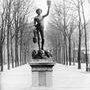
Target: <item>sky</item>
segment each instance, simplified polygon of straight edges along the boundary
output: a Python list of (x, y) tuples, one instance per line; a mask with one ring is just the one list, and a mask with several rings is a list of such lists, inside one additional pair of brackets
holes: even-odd
[(45, 13), (47, 8), (47, 0), (35, 0), (35, 1), (36, 8), (40, 8), (44, 11), (42, 12)]
[(88, 0), (86, 0), (84, 7), (85, 11), (85, 15), (87, 20), (90, 19), (90, 3), (88, 3)]

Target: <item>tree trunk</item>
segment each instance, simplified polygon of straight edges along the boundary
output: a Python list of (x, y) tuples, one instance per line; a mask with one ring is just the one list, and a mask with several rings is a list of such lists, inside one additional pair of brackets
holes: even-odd
[(61, 63), (60, 54), (60, 46), (58, 46), (58, 62)]
[(65, 12), (66, 14), (65, 7), (65, 0), (63, 0), (64, 9), (63, 7), (64, 15), (63, 13), (64, 19), (63, 18), (64, 25), (64, 66), (66, 62), (66, 17)]
[(18, 22), (19, 24), (18, 15), (17, 14), (19, 13), (15, 13), (15, 21), (14, 19), (15, 25), (15, 67), (19, 66), (18, 51), (18, 35), (19, 29)]
[(8, 24), (7, 35), (7, 57), (8, 65), (8, 69), (10, 69), (10, 61), (9, 48), (9, 26)]
[(22, 33), (23, 33), (21, 29), (20, 31), (20, 65), (22, 65)]
[(67, 54), (66, 49), (66, 36), (64, 36), (64, 66), (66, 63), (66, 52)]
[(67, 42), (66, 44), (66, 65), (68, 65), (68, 53), (67, 46)]
[(84, 23), (84, 27), (85, 39), (85, 52), (86, 56), (85, 54), (86, 64), (86, 71), (88, 71), (88, 61), (87, 48), (87, 35), (86, 22), (84, 10), (83, 4), (82, 0), (81, 1), (82, 11)]
[(20, 45), (20, 65), (22, 65), (22, 45)]
[(78, 1), (78, 10), (79, 22), (78, 29), (79, 27), (79, 40), (78, 53), (78, 69), (81, 69), (81, 59), (80, 61), (81, 57), (81, 22), (80, 9), (80, 4), (79, 0)]
[(12, 34), (11, 36), (11, 56), (12, 64), (12, 68), (14, 68), (14, 62), (13, 53), (13, 49), (12, 38)]
[(60, 56), (61, 62), (62, 65), (63, 63), (63, 46), (61, 46)]
[(15, 36), (15, 67), (19, 66), (18, 55), (18, 34), (16, 29)]
[[(78, 69), (81, 69), (81, 35), (79, 34), (79, 41), (78, 54)], [(82, 31), (80, 29), (79, 33)]]
[(57, 46), (56, 44), (57, 51), (56, 49), (57, 55), (57, 62), (59, 62), (58, 59), (59, 61), (58, 56), (58, 48), (59, 50), (58, 43), (59, 40), (58, 39), (59, 38), (57, 34), (57, 41), (56, 40)]
[(63, 64), (65, 65), (66, 56), (65, 49), (65, 45), (64, 47), (64, 54), (63, 52), (64, 56), (64, 59)]
[(26, 52), (25, 50), (24, 55), (24, 64), (26, 64), (27, 63)]
[(73, 42), (73, 65), (75, 65), (75, 42)]
[(69, 36), (69, 65), (71, 65), (71, 36)]
[(0, 61), (1, 71), (3, 71), (3, 56), (2, 51), (3, 53), (2, 49), (3, 51), (2, 47), (2, 43), (0, 41)]

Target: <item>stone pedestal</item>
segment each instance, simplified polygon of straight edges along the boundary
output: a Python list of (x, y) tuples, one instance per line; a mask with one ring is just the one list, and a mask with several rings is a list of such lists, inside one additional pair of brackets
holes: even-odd
[(45, 88), (49, 88), (48, 89), (52, 87), (53, 84), (52, 81), (53, 83), (52, 78), (53, 67), (55, 63), (50, 59), (34, 59), (36, 60), (33, 59), (31, 63), (30, 64), (30, 65), (32, 69), (32, 87), (36, 90), (40, 90), (41, 87), (41, 90), (42, 90), (43, 87), (43, 90), (48, 90)]

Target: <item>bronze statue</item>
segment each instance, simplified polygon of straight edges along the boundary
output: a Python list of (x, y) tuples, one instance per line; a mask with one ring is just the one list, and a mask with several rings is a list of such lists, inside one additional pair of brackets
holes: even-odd
[[(42, 14), (41, 16), (42, 10), (41, 9), (37, 9), (36, 11), (37, 15), (34, 19), (34, 27), (35, 25), (37, 32), (36, 30), (38, 39), (38, 44), (39, 50), (44, 50), (44, 41), (45, 43), (44, 36), (44, 18), (49, 15), (50, 7), (50, 1), (47, 2), (48, 8), (47, 14), (42, 16)], [(41, 44), (40, 41), (40, 35), (41, 37)], [(36, 35), (35, 32), (33, 33)], [(37, 36), (35, 36), (35, 37), (36, 37)], [(36, 42), (36, 41), (35, 40), (35, 42)]]
[[(44, 59), (52, 57), (52, 55), (51, 50), (44, 50), (44, 41), (45, 43), (44, 36), (44, 18), (49, 15), (50, 8), (51, 4), (51, 1), (49, 0), (47, 0), (48, 9), (47, 14), (43, 15), (44, 16), (41, 15), (42, 11), (41, 9), (37, 9), (36, 11), (37, 15), (34, 19), (34, 26), (37, 28), (34, 30), (34, 34), (33, 41), (35, 44), (37, 41), (37, 37), (38, 39), (38, 44), (39, 50), (33, 50), (32, 54), (32, 58), (35, 59)], [(40, 39), (40, 37), (41, 37), (41, 38)]]

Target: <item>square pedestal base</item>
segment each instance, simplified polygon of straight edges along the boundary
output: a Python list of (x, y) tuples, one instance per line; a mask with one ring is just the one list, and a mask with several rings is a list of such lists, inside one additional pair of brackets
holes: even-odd
[(43, 60), (45, 59), (41, 59), (37, 60), (33, 60), (30, 64), (30, 65), (32, 69), (32, 87), (48, 87), (48, 89), (51, 89), (49, 87), (52, 87), (52, 75), (53, 67), (55, 63), (54, 62), (50, 60), (45, 60), (47, 59)]
[(32, 72), (32, 86), (36, 87), (40, 86), (43, 87), (41, 86), (50, 87), (52, 86), (52, 72), (49, 72), (45, 71), (47, 72), (40, 71), (42, 72), (38, 71), (40, 72)]

